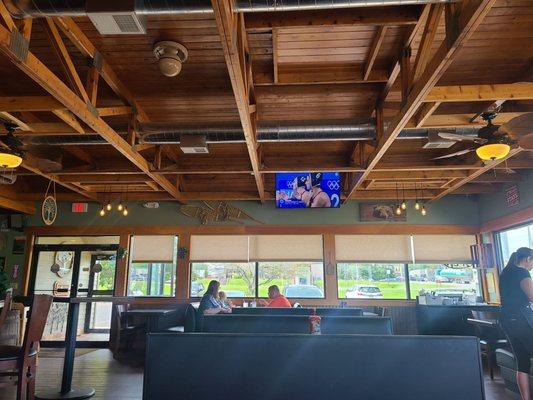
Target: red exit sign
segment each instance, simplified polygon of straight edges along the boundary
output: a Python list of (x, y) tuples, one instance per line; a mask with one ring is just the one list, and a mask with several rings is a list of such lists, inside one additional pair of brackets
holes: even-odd
[(88, 210), (88, 203), (76, 202), (77, 203), (72, 203), (72, 212), (75, 213), (86, 213)]

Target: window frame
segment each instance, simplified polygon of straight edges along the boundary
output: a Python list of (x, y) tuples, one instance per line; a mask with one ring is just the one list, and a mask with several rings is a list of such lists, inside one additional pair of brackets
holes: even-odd
[(533, 221), (529, 221), (515, 225), (514, 225), (492, 232), (492, 239), (494, 246), (494, 250), (496, 254), (496, 259), (498, 270), (498, 272), (501, 272), (505, 266), (504, 264), (502, 244), (500, 235), (505, 232), (526, 227), (533, 226)]
[[(231, 297), (235, 299), (267, 299), (267, 296), (259, 297), (259, 264), (262, 263), (276, 262), (281, 263), (294, 263), (299, 262), (318, 263), (322, 264), (323, 288), (321, 289), (323, 293), (323, 297), (291, 297), (288, 299), (296, 299), (323, 300), (327, 299), (326, 277), (325, 264), (324, 260), (298, 260), (284, 261), (274, 260), (270, 261), (266, 260), (260, 261), (250, 261), (245, 263), (253, 263), (254, 267), (255, 295), (240, 297)], [(189, 262), (189, 275), (187, 293), (190, 299), (197, 300), (202, 298), (200, 296), (191, 297), (192, 280), (192, 272), (193, 264), (206, 263), (220, 264), (239, 263), (244, 263), (241, 261), (212, 261), (214, 260), (206, 261), (197, 260)]]

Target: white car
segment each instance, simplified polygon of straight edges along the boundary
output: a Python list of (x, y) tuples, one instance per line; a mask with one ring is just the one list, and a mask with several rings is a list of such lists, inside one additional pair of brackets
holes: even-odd
[(367, 285), (358, 285), (350, 288), (346, 291), (345, 298), (351, 298), (355, 299), (362, 298), (368, 299), (369, 298), (383, 298), (383, 295), (381, 291), (377, 286)]

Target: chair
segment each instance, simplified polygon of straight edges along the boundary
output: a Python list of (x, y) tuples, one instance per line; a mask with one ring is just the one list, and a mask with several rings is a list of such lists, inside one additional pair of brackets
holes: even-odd
[(128, 304), (114, 304), (115, 312), (116, 332), (113, 350), (113, 354), (116, 355), (124, 349), (127, 349), (131, 347), (131, 344), (135, 334), (142, 328), (142, 326), (134, 325), (133, 326), (128, 324), (127, 312)]
[(480, 345), (481, 353), (487, 360), (487, 366), (489, 370), (490, 378), (494, 380), (495, 351), (496, 349), (507, 348), (509, 347), (508, 343), (502, 330), (497, 321), (498, 319), (498, 313), (487, 311), (479, 311), (471, 310), (473, 320), (467, 320), (470, 324), (474, 325), (476, 331), (476, 335), (480, 340)]
[(12, 299), (12, 293), (9, 289), (9, 291), (7, 291), (6, 296), (4, 300), (4, 305), (0, 312), (0, 329), (1, 329), (6, 320), (9, 313), (11, 309)]
[(42, 337), (48, 314), (54, 297), (47, 295), (35, 295), (32, 302), (26, 327), (23, 344), (22, 346), (0, 346), (0, 376), (17, 377), (16, 381), (9, 381), (0, 383), (1, 386), (17, 384), (17, 400), (34, 400), (36, 370), (37, 368), (37, 356), (39, 348), (39, 343)]

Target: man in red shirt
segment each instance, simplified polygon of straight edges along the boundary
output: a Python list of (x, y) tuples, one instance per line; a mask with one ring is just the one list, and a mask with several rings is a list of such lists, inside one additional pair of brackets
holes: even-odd
[(281, 294), (278, 285), (271, 285), (268, 290), (268, 294), (270, 301), (268, 302), (264, 300), (260, 302), (267, 307), (280, 308), (288, 308), (292, 307), (291, 304), (286, 297)]

